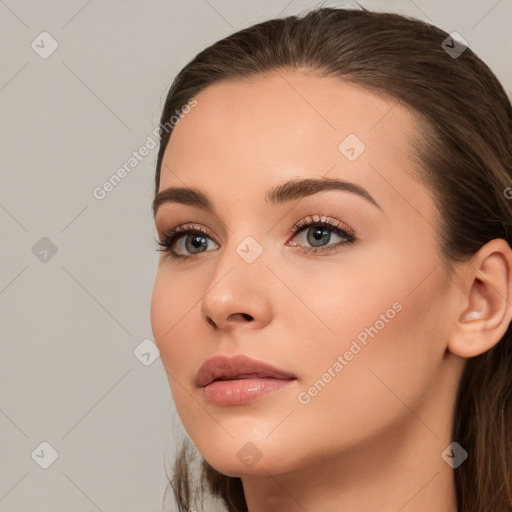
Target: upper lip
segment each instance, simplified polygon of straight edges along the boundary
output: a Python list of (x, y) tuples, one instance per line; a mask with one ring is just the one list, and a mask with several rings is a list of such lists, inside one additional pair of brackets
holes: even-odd
[(200, 387), (205, 386), (217, 379), (243, 378), (249, 376), (260, 377), (269, 377), (281, 379), (288, 379), (295, 378), (295, 376), (287, 372), (278, 369), (266, 363), (252, 359), (244, 355), (241, 354), (231, 357), (220, 355), (214, 356), (207, 360), (201, 367), (196, 378), (196, 384)]

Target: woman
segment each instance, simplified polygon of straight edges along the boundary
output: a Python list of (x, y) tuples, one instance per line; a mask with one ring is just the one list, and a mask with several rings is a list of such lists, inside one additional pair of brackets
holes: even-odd
[(180, 510), (193, 510), (192, 493), (204, 483), (229, 511), (269, 512), (350, 510), (467, 512), (512, 511), (512, 341), (509, 326), (512, 316), (512, 212), (509, 199), (512, 183), (512, 107), (503, 88), (488, 67), (458, 39), (427, 23), (395, 14), (319, 7), (303, 16), (266, 21), (233, 34), (203, 50), (178, 74), (169, 92), (161, 118), (161, 141), (157, 164), (154, 213), (161, 253), (151, 303), (151, 323), (181, 422), (202, 457), (202, 481), (192, 487), (186, 443), (177, 461), (172, 484)]

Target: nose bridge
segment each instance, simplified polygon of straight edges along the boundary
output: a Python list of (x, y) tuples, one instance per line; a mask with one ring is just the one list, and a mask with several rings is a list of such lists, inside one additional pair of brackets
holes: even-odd
[[(247, 231), (239, 233), (230, 232), (229, 239), (222, 249), (217, 261), (217, 267), (212, 281), (212, 285), (221, 281), (226, 280), (240, 289), (245, 288), (245, 284), (254, 287), (265, 280), (265, 274), (270, 273), (266, 266), (267, 260), (267, 252), (264, 247), (264, 243), (261, 239), (262, 235), (247, 235)], [(256, 236), (262, 241), (256, 240)]]
[(227, 238), (224, 242), (224, 247), (222, 251), (221, 259), (226, 259), (228, 265), (242, 263), (240, 267), (244, 268), (244, 264), (249, 267), (255, 264), (260, 265), (262, 260), (265, 259), (265, 244), (268, 248), (268, 243), (270, 235), (268, 227), (263, 220), (263, 212), (259, 211), (255, 211), (248, 215), (243, 215), (243, 219), (231, 212), (231, 218), (234, 222), (228, 222), (227, 227)]

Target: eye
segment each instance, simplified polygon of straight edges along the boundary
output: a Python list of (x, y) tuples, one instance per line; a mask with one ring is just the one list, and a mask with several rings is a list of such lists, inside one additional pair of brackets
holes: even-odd
[[(162, 248), (156, 249), (168, 253), (172, 260), (183, 260), (191, 258), (194, 254), (198, 254), (205, 251), (208, 246), (209, 232), (201, 227), (198, 228), (185, 226), (179, 226), (171, 230), (164, 232), (161, 240), (156, 240), (157, 244)], [(177, 253), (174, 249), (174, 245), (178, 245), (182, 249), (192, 252), (192, 255), (184, 255)], [(185, 242), (180, 244), (179, 242)]]
[[(329, 253), (344, 245), (354, 243), (356, 239), (353, 229), (333, 219), (327, 217), (315, 219), (312, 215), (297, 223), (290, 232), (296, 238), (303, 233), (307, 235), (300, 243), (294, 243), (288, 245), (300, 247), (300, 252), (307, 253)], [(195, 227), (191, 225), (183, 225), (163, 233), (161, 240), (155, 240), (160, 247), (158, 250), (168, 253), (171, 259), (181, 261), (187, 260), (207, 250), (210, 241), (218, 246), (211, 238), (209, 231), (201, 227)], [(328, 245), (331, 241), (332, 235), (328, 232), (333, 232), (335, 237), (341, 238), (336, 244)], [(183, 252), (192, 254), (181, 254), (175, 251), (175, 244)]]
[[(353, 229), (333, 219), (326, 217), (316, 219), (312, 216), (309, 216), (298, 223), (291, 231), (295, 238), (301, 238), (296, 235), (305, 235), (305, 243), (291, 244), (293, 246), (298, 245), (302, 247), (301, 252), (306, 253), (329, 253), (337, 249), (338, 247), (353, 243), (356, 241)], [(332, 235), (328, 232), (334, 232), (336, 237), (342, 239), (333, 245), (324, 245), (330, 243)], [(309, 243), (313, 247), (303, 247)]]

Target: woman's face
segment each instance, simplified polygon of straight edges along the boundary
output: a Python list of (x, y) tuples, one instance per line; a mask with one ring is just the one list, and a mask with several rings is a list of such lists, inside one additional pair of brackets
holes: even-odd
[[(161, 252), (151, 303), (152, 327), (180, 420), (203, 457), (218, 470), (231, 476), (287, 472), (333, 457), (354, 454), (378, 445), (390, 449), (413, 428), (427, 445), (439, 442), (439, 455), (444, 448), (455, 384), (447, 344), (454, 287), (442, 268), (434, 232), (436, 210), (429, 190), (412, 177), (413, 163), (407, 145), (414, 134), (414, 119), (403, 106), (336, 79), (282, 71), (247, 82), (222, 82), (209, 87), (196, 97), (197, 103), (176, 125), (164, 155), (159, 191), (187, 187), (206, 195), (213, 210), (170, 200), (159, 205), (155, 218), (159, 239), (164, 232), (180, 226), (207, 232), (178, 235), (171, 250), (189, 259), (175, 260)], [(268, 364), (294, 377), (289, 380), (234, 380), (206, 390), (195, 381), (201, 366), (214, 355), (234, 356), (241, 354)], [(327, 179), (351, 183), (346, 189), (313, 187), (293, 188), (283, 184), (308, 179), (322, 183)], [(263, 383), (276, 384), (274, 392), (257, 394)]]

